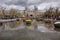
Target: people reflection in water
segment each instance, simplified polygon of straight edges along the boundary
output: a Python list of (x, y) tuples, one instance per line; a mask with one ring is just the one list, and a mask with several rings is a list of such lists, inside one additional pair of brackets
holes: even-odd
[(37, 30), (38, 28), (36, 19), (34, 19), (33, 22), (34, 30)]

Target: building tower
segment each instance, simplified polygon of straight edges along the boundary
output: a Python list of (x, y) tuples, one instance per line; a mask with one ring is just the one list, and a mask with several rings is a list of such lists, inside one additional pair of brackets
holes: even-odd
[(37, 6), (34, 6), (34, 12), (35, 16), (37, 16), (38, 10)]

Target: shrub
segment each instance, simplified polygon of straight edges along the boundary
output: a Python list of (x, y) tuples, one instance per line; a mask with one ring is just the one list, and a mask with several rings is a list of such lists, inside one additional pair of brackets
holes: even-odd
[(35, 20), (39, 21), (43, 21), (43, 19), (42, 18), (38, 18)]
[(49, 20), (48, 21), (44, 21), (46, 22), (44, 23), (51, 24), (51, 21)]

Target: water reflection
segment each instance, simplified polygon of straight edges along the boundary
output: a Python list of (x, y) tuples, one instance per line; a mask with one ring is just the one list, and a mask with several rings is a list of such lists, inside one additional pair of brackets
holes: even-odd
[[(23, 22), (17, 21), (19, 22), (15, 21), (17, 22), (8, 22), (9, 24), (9, 28), (7, 25), (9, 31), (10, 30), (15, 30), (22, 29), (26, 29), (24, 28), (28, 25), (25, 25), (25, 22)], [(37, 31), (45, 32), (50, 31), (56, 31), (54, 30), (60, 31), (58, 28), (58, 30), (53, 28), (50, 28), (46, 27), (45, 23), (43, 22), (38, 22), (37, 25)], [(27, 29), (34, 30), (34, 25), (32, 25), (30, 26), (32, 27)], [(32, 23), (33, 23), (33, 22), (32, 21)]]
[[(50, 28), (50, 29), (46, 27), (44, 22), (41, 23), (41, 22), (38, 22), (38, 25), (37, 28), (38, 28), (38, 31), (41, 31), (41, 32), (46, 32), (46, 31), (54, 31), (54, 29), (53, 28)], [(25, 28), (27, 25), (25, 25), (25, 23), (23, 22), (20, 25), (20, 26), (17, 27), (18, 29), (22, 29)], [(31, 28), (27, 28), (31, 30), (34, 30), (34, 26), (33, 25), (31, 25)], [(52, 29), (53, 29), (53, 30)]]

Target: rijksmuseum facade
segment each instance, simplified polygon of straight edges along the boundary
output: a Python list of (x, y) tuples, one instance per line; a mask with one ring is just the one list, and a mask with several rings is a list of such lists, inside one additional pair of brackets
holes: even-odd
[(37, 16), (42, 16), (44, 14), (41, 12), (39, 12), (37, 7), (35, 5), (33, 10), (31, 10), (27, 7), (25, 7), (24, 14), (25, 16), (29, 17), (30, 15)]

